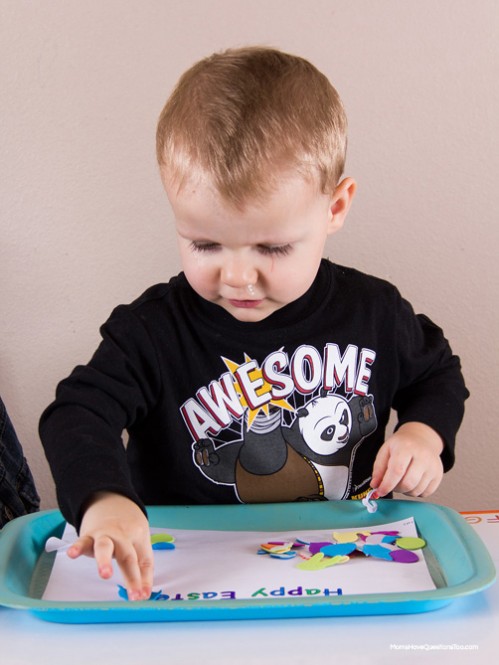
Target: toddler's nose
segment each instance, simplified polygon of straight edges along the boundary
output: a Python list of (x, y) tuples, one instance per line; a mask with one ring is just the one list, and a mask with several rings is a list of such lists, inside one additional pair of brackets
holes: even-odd
[(252, 264), (242, 258), (235, 257), (224, 264), (221, 273), (221, 278), (224, 283), (234, 288), (246, 288), (248, 284), (255, 284), (257, 281), (258, 275), (256, 270)]

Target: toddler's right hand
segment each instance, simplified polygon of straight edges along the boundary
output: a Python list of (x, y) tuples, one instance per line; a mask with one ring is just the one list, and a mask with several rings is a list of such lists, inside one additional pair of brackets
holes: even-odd
[(148, 521), (141, 509), (128, 498), (114, 493), (103, 492), (96, 494), (86, 510), (82, 521), (78, 540), (68, 550), (68, 556), (75, 558), (84, 555), (95, 557), (100, 577), (108, 580), (113, 574), (112, 560), (114, 557), (123, 575), (129, 600), (146, 600), (151, 596), (153, 576), (153, 555)]

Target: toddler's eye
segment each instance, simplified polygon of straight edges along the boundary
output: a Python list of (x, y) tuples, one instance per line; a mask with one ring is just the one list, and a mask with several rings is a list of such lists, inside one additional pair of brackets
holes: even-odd
[(283, 256), (287, 255), (291, 251), (292, 247), (289, 243), (284, 245), (258, 245), (259, 252), (265, 255), (278, 255)]
[(193, 251), (198, 252), (212, 252), (216, 251), (220, 248), (220, 244), (209, 242), (202, 242), (192, 241), (190, 246)]

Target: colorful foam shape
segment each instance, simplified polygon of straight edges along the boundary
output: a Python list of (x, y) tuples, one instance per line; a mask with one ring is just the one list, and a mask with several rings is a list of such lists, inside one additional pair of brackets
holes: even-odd
[(420, 549), (426, 546), (426, 542), (424, 539), (416, 537), (400, 537), (395, 541), (397, 546), (402, 549), (407, 550), (415, 550)]
[(270, 554), (273, 553), (277, 554), (282, 553), (289, 552), (294, 544), (290, 542), (284, 543), (280, 543), (270, 542), (268, 543), (261, 544), (261, 549)]
[[(412, 563), (420, 560), (414, 550), (427, 546), (424, 539), (416, 537), (402, 537), (398, 531), (382, 530), (373, 531), (343, 532), (333, 532), (333, 541), (309, 542), (296, 537), (293, 542), (271, 541), (262, 545), (257, 554), (269, 554), (272, 558), (289, 559), (294, 558), (297, 554), (303, 560), (296, 566), (303, 570), (321, 570), (328, 567), (349, 561), (351, 556), (357, 557), (363, 555), (397, 563)], [(308, 545), (308, 551), (297, 551), (305, 545)]]
[(365, 544), (363, 548), (363, 553), (367, 556), (371, 556), (375, 558), (385, 559), (389, 561), (393, 560), (391, 555), (393, 552), (379, 544)]
[(269, 554), (271, 558), (276, 558), (284, 560), (286, 559), (290, 559), (296, 557), (296, 552), (289, 550), (290, 551), (283, 552), (273, 553), (275, 552), (270, 552)]
[(171, 550), (175, 549), (175, 544), (171, 542), (158, 542), (153, 544), (152, 545), (152, 549), (156, 551), (157, 550)]
[(345, 556), (350, 554), (356, 550), (356, 544), (351, 542), (347, 542), (345, 543), (340, 543), (330, 544), (323, 547), (320, 550), (324, 555), (332, 557), (337, 556)]
[(329, 541), (325, 542), (311, 542), (309, 545), (309, 550), (312, 554), (316, 554), (320, 552), (322, 548), (328, 546), (328, 545), (332, 545), (334, 544)]
[(401, 549), (397, 549), (390, 552), (390, 556), (392, 560), (398, 563), (414, 563), (419, 561), (419, 557), (415, 552), (408, 550)]
[(348, 562), (349, 558), (346, 556), (325, 557), (322, 552), (318, 552), (308, 560), (304, 560), (296, 566), (301, 570), (316, 571), (336, 565)]
[(390, 535), (384, 535), (381, 542), (387, 544), (391, 544), (395, 542), (397, 537), (398, 536)]
[(333, 538), (337, 544), (345, 543), (353, 543), (357, 541), (359, 536), (356, 532), (333, 532)]
[(165, 533), (159, 533), (155, 534), (152, 534), (150, 538), (152, 546), (153, 545), (160, 543), (172, 543), (176, 540), (175, 539), (172, 535)]

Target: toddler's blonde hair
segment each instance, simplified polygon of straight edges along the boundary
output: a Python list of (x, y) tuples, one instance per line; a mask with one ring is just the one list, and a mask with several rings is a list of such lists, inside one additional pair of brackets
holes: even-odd
[(305, 59), (266, 47), (248, 47), (216, 53), (198, 62), (183, 74), (160, 115), (156, 136), (157, 158), (163, 175), (180, 189), (188, 177), (200, 170), (209, 177), (221, 196), (236, 207), (253, 198), (262, 199), (271, 191), (275, 179), (285, 170), (296, 170), (305, 176), (314, 178), (323, 193), (333, 192), (343, 172), (345, 159), (347, 122), (343, 106), (338, 94), (327, 78)]

